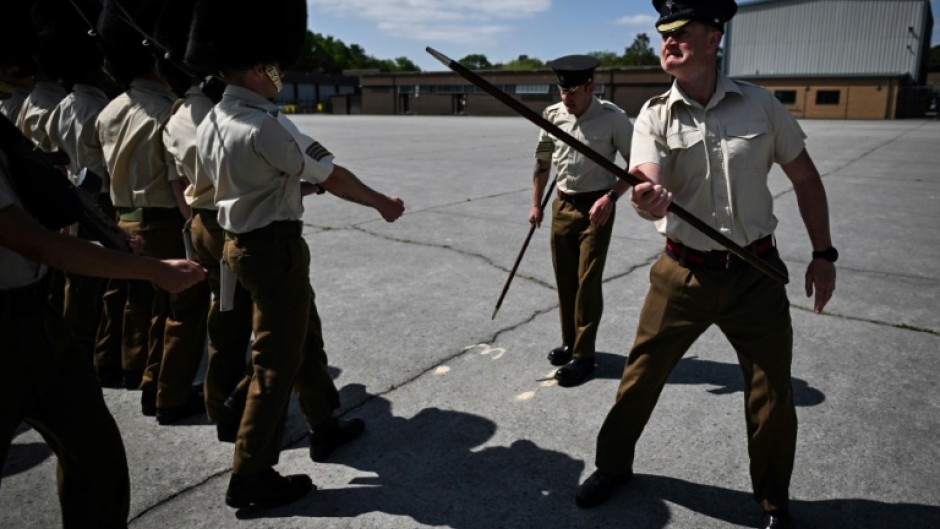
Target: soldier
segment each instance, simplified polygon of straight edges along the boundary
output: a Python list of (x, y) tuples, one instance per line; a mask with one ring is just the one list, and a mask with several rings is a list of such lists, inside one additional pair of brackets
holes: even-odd
[(108, 250), (79, 239), (44, 229), (22, 208), (11, 178), (5, 145), (0, 152), (0, 332), (5, 338), (0, 358), (5, 368), (17, 376), (8, 377), (0, 390), (0, 466), (4, 461), (17, 426), (24, 421), (39, 432), (58, 458), (57, 482), (64, 528), (127, 528), (130, 488), (125, 451), (117, 426), (107, 407), (90, 363), (82, 357), (61, 315), (49, 305), (44, 293), (44, 264), (79, 274), (134, 278), (155, 281), (163, 288), (175, 291), (185, 288), (204, 277), (204, 270), (189, 261), (161, 261)]
[[(99, 207), (112, 218), (116, 218), (110, 199), (108, 174), (95, 128), (95, 120), (110, 98), (103, 88), (110, 88), (113, 83), (106, 80), (103, 71), (103, 57), (97, 43), (88, 33), (89, 27), (85, 20), (96, 21), (100, 12), (100, 4), (92, 0), (86, 0), (63, 6), (57, 0), (37, 0), (33, 8), (33, 18), (40, 28), (36, 58), (44, 71), (67, 86), (72, 86), (71, 92), (52, 110), (46, 123), (46, 133), (51, 147), (69, 155), (68, 175), (74, 184), (86, 184), (85, 177), (101, 180), (100, 188), (90, 190), (97, 195)], [(94, 351), (101, 314), (102, 301), (107, 281), (101, 278), (66, 274), (64, 316), (84, 353), (91, 359)], [(120, 364), (109, 373), (101, 361), (96, 362), (103, 385), (113, 386), (120, 375)], [(88, 239), (90, 235), (79, 229), (78, 236)]]
[[(111, 179), (111, 195), (119, 216), (119, 225), (129, 234), (139, 234), (144, 240), (144, 254), (161, 258), (180, 258), (186, 255), (181, 234), (184, 223), (183, 211), (189, 211), (182, 194), (187, 182), (177, 171), (163, 144), (162, 135), (176, 97), (156, 68), (156, 59), (142, 42), (144, 38), (137, 29), (149, 35), (164, 4), (163, 0), (106, 1), (97, 27), (103, 42), (106, 66), (115, 78), (130, 85), (129, 89), (109, 103), (100, 113), (96, 125)], [(192, 385), (205, 348), (206, 318), (205, 301), (209, 287), (204, 283), (172, 296), (149, 283), (129, 283), (125, 313), (125, 366), (143, 370), (141, 384), (141, 411), (146, 416), (156, 416), (160, 424), (170, 424), (204, 410), (201, 394)], [(146, 344), (146, 355), (139, 355), (140, 344)]]
[(343, 198), (375, 208), (387, 222), (395, 221), (404, 211), (403, 201), (373, 191), (347, 170), (332, 162), (332, 155), (318, 143), (298, 135), (290, 122), (280, 123), (278, 107), (269, 101), (281, 90), (281, 70), (296, 59), (305, 43), (306, 5), (302, 0), (267, 1), (251, 9), (233, 10), (223, 0), (199, 0), (186, 61), (196, 68), (220, 73), (227, 84), (223, 99), (208, 115), (198, 129), (198, 157), (215, 184), (219, 223), (225, 231), (224, 261), (240, 282), (251, 294), (254, 313), (253, 374), (236, 442), (232, 474), (226, 494), (226, 503), (233, 507), (286, 504), (300, 498), (314, 487), (307, 475), (280, 476), (273, 468), (278, 459), (291, 386), (296, 389), (302, 413), (312, 430), (310, 449), (312, 460), (323, 461), (334, 448), (357, 437), (365, 428), (360, 418), (345, 422), (332, 416), (340, 401), (328, 372), (320, 325), (309, 277), (309, 250), (303, 237), (301, 177)]
[[(552, 365), (561, 366), (554, 376), (561, 386), (573, 386), (581, 383), (594, 369), (595, 343), (603, 309), (602, 278), (615, 216), (615, 202), (630, 186), (542, 130), (536, 152), (536, 162), (533, 178), (533, 204), (529, 216), (529, 222), (541, 226), (543, 213), (540, 204), (553, 164), (556, 168), (557, 196), (552, 205), (551, 247), (559, 301), (562, 345), (549, 352), (548, 357)], [(632, 126), (626, 114), (613, 103), (599, 99), (594, 94), (593, 74), (599, 63), (596, 58), (584, 55), (569, 55), (549, 63), (556, 74), (562, 101), (546, 108), (542, 116), (613, 162), (618, 153), (628, 162)]]
[[(215, 189), (211, 180), (197, 160), (196, 130), (221, 95), (222, 82), (213, 77), (182, 70), (195, 0), (182, 0), (167, 3), (157, 24), (155, 39), (169, 51), (171, 61), (161, 61), (158, 68), (182, 98), (176, 105), (164, 131), (163, 140), (167, 151), (173, 158), (179, 172), (188, 178), (189, 184), (184, 193), (187, 203), (192, 210), (190, 231), (196, 260), (206, 268), (208, 283), (214, 298), (208, 306), (208, 365), (204, 387), (206, 410), (210, 421), (216, 425), (218, 440), (233, 443), (240, 423), (251, 372), (246, 376), (247, 349), (251, 335), (252, 307), (250, 294), (239, 284), (235, 282), (232, 307), (225, 311), (220, 310), (220, 264), (224, 242), (223, 231), (217, 220), (218, 209), (214, 201)], [(227, 400), (233, 392), (234, 398)]]
[(665, 250), (650, 271), (651, 286), (639, 318), (637, 333), (614, 403), (597, 437), (596, 471), (580, 486), (575, 501), (583, 508), (602, 503), (616, 487), (631, 478), (636, 444), (673, 367), (692, 344), (712, 323), (718, 326), (734, 347), (744, 374), (748, 447), (753, 494), (763, 511), (763, 529), (790, 528), (789, 485), (795, 457), (797, 424), (790, 374), (793, 340), (786, 286), (736, 258), (683, 220), (666, 213), (673, 196), (689, 211), (781, 271), (785, 269), (774, 243), (773, 197), (767, 185), (767, 172), (777, 162), (791, 181), (812, 246), (812, 258), (805, 275), (806, 295), (815, 295), (815, 312), (821, 312), (834, 291), (836, 251), (831, 245), (826, 194), (818, 172), (806, 150), (802, 130), (788, 111), (767, 91), (752, 84), (731, 80), (717, 70), (717, 52), (725, 24), (737, 10), (734, 0), (652, 0), (661, 17), (655, 24), (662, 37), (661, 66), (676, 79), (670, 91), (649, 100), (637, 117), (632, 148), (631, 172), (646, 181), (633, 187), (632, 202), (641, 217), (654, 221), (658, 231), (666, 237)]

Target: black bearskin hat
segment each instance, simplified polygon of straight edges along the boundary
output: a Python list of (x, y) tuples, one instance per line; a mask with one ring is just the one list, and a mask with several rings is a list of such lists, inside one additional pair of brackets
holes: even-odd
[(165, 0), (105, 0), (104, 7), (98, 22), (98, 31), (102, 42), (106, 67), (113, 77), (123, 84), (129, 84), (133, 79), (149, 72), (155, 65), (155, 51), (144, 45), (145, 37), (130, 24), (133, 23), (143, 32), (152, 37), (155, 25)]
[(103, 65), (103, 55), (95, 37), (88, 33), (94, 28), (102, 8), (100, 0), (75, 0), (74, 4), (68, 0), (35, 0), (32, 12), (32, 20), (38, 32), (35, 59), (42, 73), (51, 79), (71, 83), (87, 76), (88, 72), (99, 70)]
[(188, 43), (194, 8), (196, 0), (166, 0), (156, 24), (153, 37), (156, 42), (166, 50), (168, 57), (163, 57), (158, 63), (157, 67), (160, 74), (171, 86), (177, 95), (182, 96), (193, 83), (195, 73), (185, 66), (184, 61), (186, 49)]
[(305, 0), (267, 0), (262, 4), (253, 5), (262, 9), (235, 9), (227, 0), (197, 0), (192, 29), (186, 55), (186, 62), (194, 68), (205, 71), (221, 71), (244, 68), (257, 64), (278, 64), (285, 70), (301, 56), (306, 40), (307, 8)]
[(0, 65), (5, 67), (16, 66), (18, 70), (16, 75), (23, 76), (33, 75), (36, 71), (36, 67), (31, 55), (36, 45), (36, 32), (31, 22), (30, 14), (33, 0), (9, 0), (4, 2), (3, 15), (0, 19)]

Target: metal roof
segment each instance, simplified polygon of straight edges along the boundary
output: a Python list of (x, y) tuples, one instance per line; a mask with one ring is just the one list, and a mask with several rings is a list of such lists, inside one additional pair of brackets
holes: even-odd
[(763, 0), (740, 5), (736, 16), (728, 23), (724, 69), (730, 76), (831, 75), (860, 75), (879, 74), (908, 75), (916, 80), (923, 74), (924, 62), (933, 25), (929, 0)]

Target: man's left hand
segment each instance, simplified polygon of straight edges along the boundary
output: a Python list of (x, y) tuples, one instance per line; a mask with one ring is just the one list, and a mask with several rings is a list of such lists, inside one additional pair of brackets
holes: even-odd
[(595, 201), (590, 210), (589, 214), (589, 218), (592, 225), (600, 227), (605, 225), (614, 209), (614, 202), (607, 196), (605, 195)]
[(805, 279), (805, 288), (807, 297), (812, 297), (815, 291), (814, 312), (817, 314), (821, 314), (825, 306), (831, 298), (835, 289), (836, 277), (835, 264), (823, 259), (813, 259), (810, 263), (807, 269)]

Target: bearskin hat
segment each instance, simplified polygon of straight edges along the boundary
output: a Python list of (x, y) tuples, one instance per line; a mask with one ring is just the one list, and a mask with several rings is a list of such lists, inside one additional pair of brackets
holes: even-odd
[(154, 34), (154, 40), (165, 50), (166, 55), (157, 64), (158, 71), (178, 95), (182, 96), (193, 83), (193, 76), (196, 72), (188, 70), (184, 63), (185, 53), (189, 38), (195, 0), (166, 0), (155, 27)]
[(197, 0), (189, 43), (186, 54), (186, 62), (194, 68), (204, 71), (219, 71), (244, 68), (257, 64), (277, 64), (286, 69), (300, 57), (306, 40), (307, 8), (305, 0), (265, 0), (260, 9), (235, 9), (227, 0)]
[(103, 66), (103, 55), (96, 37), (88, 33), (94, 28), (101, 11), (101, 0), (35, 0), (32, 11), (32, 21), (38, 32), (35, 58), (40, 70), (49, 78), (70, 83), (87, 76), (88, 72), (98, 70)]
[(18, 68), (17, 75), (22, 76), (32, 75), (36, 73), (36, 67), (32, 57), (32, 53), (36, 45), (36, 32), (31, 22), (30, 14), (33, 2), (32, 0), (8, 0), (3, 7), (3, 15), (0, 19), (0, 66), (14, 66)]
[(147, 46), (145, 37), (141, 32), (152, 38), (155, 25), (163, 6), (166, 0), (105, 0), (102, 12), (98, 21), (98, 32), (100, 36), (104, 53), (105, 66), (114, 78), (125, 84), (129, 84), (133, 79), (149, 72), (155, 65), (155, 54), (159, 51)]

